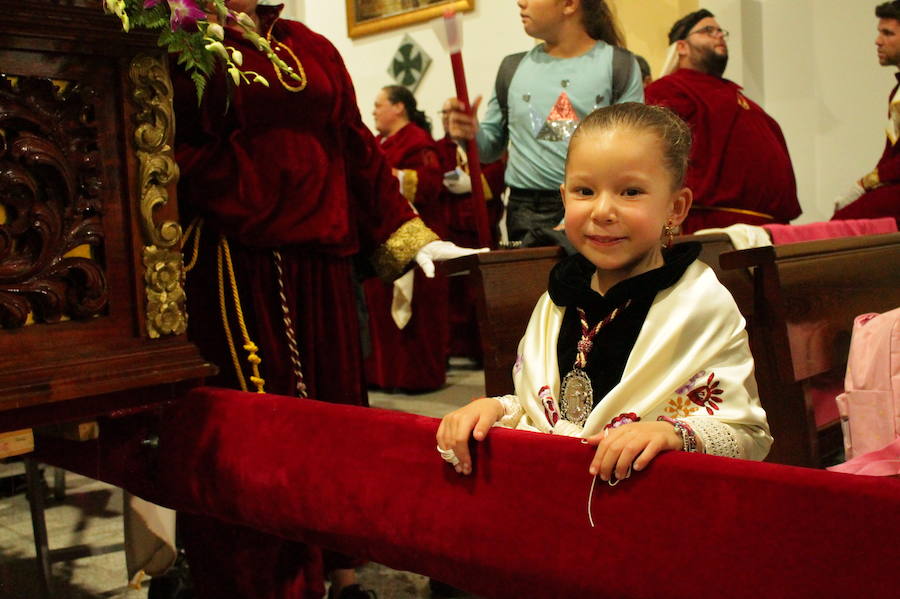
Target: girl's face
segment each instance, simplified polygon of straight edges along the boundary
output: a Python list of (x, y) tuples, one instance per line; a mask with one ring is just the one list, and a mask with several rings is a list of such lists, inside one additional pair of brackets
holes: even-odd
[(587, 133), (575, 139), (569, 153), (564, 184), (561, 188), (565, 210), (565, 225), (567, 236), (577, 250), (596, 266), (599, 289), (603, 293), (619, 282), (663, 265), (661, 249), (663, 227), (668, 223), (675, 227), (684, 220), (691, 203), (691, 191), (686, 188), (673, 190), (673, 178), (664, 161), (663, 144), (658, 135), (648, 130), (615, 128)]
[(564, 20), (565, 4), (562, 0), (518, 0), (517, 3), (525, 32), (530, 36), (538, 39), (555, 41), (557, 31)]

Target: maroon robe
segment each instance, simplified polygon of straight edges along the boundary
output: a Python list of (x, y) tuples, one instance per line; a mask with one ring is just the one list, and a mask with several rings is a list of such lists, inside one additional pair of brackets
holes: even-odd
[[(355, 254), (370, 254), (416, 214), (398, 192), (396, 181), (374, 138), (362, 121), (350, 78), (333, 44), (298, 22), (275, 20), (280, 9), (258, 7), (263, 33), (272, 28), (273, 39), (290, 48), (302, 63), (309, 85), (301, 91), (289, 91), (280, 83), (268, 58), (229, 29), (227, 43), (243, 52), (243, 69), (264, 75), (270, 86), (245, 83), (231, 89), (231, 100), (222, 72), (211, 78), (200, 107), (192, 83), (179, 67), (172, 65), (177, 121), (176, 157), (180, 167), (179, 199), (185, 223), (196, 217), (204, 218), (198, 263), (186, 277), (190, 337), (221, 371), (207, 383), (237, 388), (237, 380), (221, 321), (217, 283), (216, 245), (221, 234), (228, 240), (244, 317), (252, 340), (259, 348), (260, 370), (267, 393), (298, 395), (288, 346), (273, 250), (282, 254), (286, 305), (295, 329), (302, 372), (309, 397), (331, 402), (367, 405), (352, 259)], [(197, 516), (180, 515), (179, 521), (199, 596), (321, 597), (325, 590), (320, 549)], [(237, 320), (229, 319), (244, 376), (250, 373)], [(277, 54), (296, 68), (290, 54), (276, 45)], [(348, 567), (353, 562), (339, 559), (333, 566)], [(192, 249), (186, 244), (186, 261)]]
[[(450, 327), (449, 356), (468, 357), (480, 363), (482, 354), (475, 310), (476, 292), (467, 282), (466, 277), (449, 277), (449, 319)], [(446, 213), (447, 239), (463, 247), (478, 247), (479, 243), (470, 193), (455, 194), (444, 188), (442, 192), (442, 204)], [(504, 180), (505, 165), (502, 159), (491, 163), (482, 163), (483, 180), (487, 183), (485, 194), (489, 228), (492, 237), (491, 246), (496, 247), (499, 240), (499, 225), (503, 209), (501, 198), (505, 185)], [(448, 135), (437, 142), (443, 170), (447, 172), (462, 167), (457, 145)]]
[(737, 223), (759, 224), (786, 223), (801, 214), (794, 175), (785, 139), (778, 124), (755, 103), (741, 93), (742, 88), (731, 81), (694, 70), (683, 68), (650, 84), (645, 90), (645, 103), (666, 106), (672, 110), (691, 126), (693, 143), (685, 185), (694, 192), (693, 207), (681, 228), (686, 234), (707, 227), (722, 227)]
[[(876, 167), (880, 185), (866, 192), (852, 203), (837, 211), (833, 215), (832, 220), (842, 220), (887, 217), (895, 217), (900, 228), (900, 143), (893, 143), (887, 137), (884, 151)], [(889, 107), (900, 86), (900, 73), (895, 75), (899, 82), (892, 90), (889, 97)], [(888, 113), (890, 118), (890, 109)]]
[[(377, 279), (367, 280), (364, 285), (372, 345), (371, 354), (366, 360), (366, 377), (369, 385), (389, 390), (424, 391), (440, 388), (445, 382), (448, 338), (447, 303), (447, 278), (439, 275), (428, 279), (420, 269), (416, 269), (413, 287), (412, 316), (404, 328), (399, 330), (391, 315), (393, 284)], [(440, 200), (443, 173), (434, 142), (429, 134), (415, 124), (409, 123), (394, 134), (380, 138), (382, 149), (392, 168), (405, 171), (403, 184), (404, 194), (414, 205), (427, 225), (439, 233), (447, 232)]]

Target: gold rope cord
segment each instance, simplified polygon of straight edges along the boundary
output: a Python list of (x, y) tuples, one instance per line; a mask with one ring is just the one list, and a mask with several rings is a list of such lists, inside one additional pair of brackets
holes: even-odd
[(219, 297), (225, 331), (233, 361), (243, 390), (248, 390), (241, 371), (236, 351), (227, 318), (226, 303), (225, 299), (223, 263), (229, 277), (231, 292), (238, 324), (244, 341), (243, 349), (248, 352), (247, 360), (250, 364), (252, 373), (249, 378), (256, 388), (256, 393), (264, 393), (265, 380), (260, 376), (259, 367), (261, 360), (257, 353), (259, 348), (252, 342), (246, 326), (241, 305), (228, 242), (224, 235), (219, 238), (217, 261), (219, 288)]
[(203, 224), (203, 219), (198, 217), (191, 222), (182, 238), (182, 248), (187, 245), (192, 234), (194, 233), (192, 255), (190, 260), (184, 267), (185, 274), (191, 271), (196, 265), (199, 255), (199, 245)]

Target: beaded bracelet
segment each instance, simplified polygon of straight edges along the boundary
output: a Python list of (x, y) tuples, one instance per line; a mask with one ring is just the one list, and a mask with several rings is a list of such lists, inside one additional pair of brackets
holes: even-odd
[(689, 452), (697, 452), (696, 436), (692, 428), (685, 422), (680, 420), (676, 420), (663, 415), (657, 418), (658, 421), (663, 421), (672, 425), (681, 437), (682, 441), (682, 451)]

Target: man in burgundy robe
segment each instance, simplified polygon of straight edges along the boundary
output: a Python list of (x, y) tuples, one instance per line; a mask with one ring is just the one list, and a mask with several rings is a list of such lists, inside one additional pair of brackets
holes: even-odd
[[(900, 144), (896, 144), (900, 136), (900, 98), (897, 93), (900, 82), (900, 73), (896, 73), (898, 84), (892, 89), (889, 98), (885, 148), (881, 157), (874, 170), (864, 176), (854, 184), (849, 192), (837, 200), (833, 220), (887, 217), (894, 217), (900, 227)], [(876, 42), (878, 58), (881, 65), (900, 68), (900, 0), (882, 4), (876, 7), (875, 14), (879, 18)]]
[(796, 183), (785, 139), (778, 124), (758, 105), (743, 95), (740, 86), (722, 77), (728, 58), (726, 35), (709, 11), (701, 9), (679, 20), (669, 32), (670, 56), (662, 77), (645, 88), (645, 99), (648, 104), (662, 105), (671, 109), (690, 125), (694, 140), (685, 184), (694, 192), (694, 202), (681, 230), (686, 233), (709, 227), (722, 227), (737, 223), (761, 224), (786, 223), (802, 214), (797, 197)]

